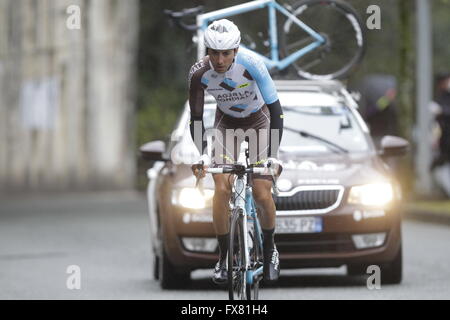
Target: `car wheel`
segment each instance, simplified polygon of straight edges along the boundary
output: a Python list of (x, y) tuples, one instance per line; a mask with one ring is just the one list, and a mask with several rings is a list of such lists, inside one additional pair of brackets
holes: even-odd
[(160, 261), (159, 263), (159, 258), (155, 253), (153, 256), (153, 277), (155, 280), (159, 280), (159, 267)]
[(188, 271), (181, 272), (175, 269), (175, 268), (168, 258), (164, 248), (162, 250), (162, 256), (158, 258), (159, 262), (158, 270), (159, 272), (158, 278), (159, 278), (161, 289), (180, 289), (186, 287), (190, 281), (190, 272)]
[(381, 280), (382, 284), (397, 284), (401, 283), (402, 279), (402, 271), (403, 267), (402, 260), (402, 248), (400, 245), (400, 248), (394, 260), (389, 263), (381, 265)]

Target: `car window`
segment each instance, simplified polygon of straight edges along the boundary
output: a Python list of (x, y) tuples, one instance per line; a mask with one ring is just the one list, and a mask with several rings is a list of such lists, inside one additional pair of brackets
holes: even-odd
[(283, 106), (284, 120), (284, 126), (293, 130), (284, 130), (280, 150), (285, 151), (294, 151), (304, 153), (328, 153), (332, 151), (327, 145), (320, 141), (300, 135), (296, 130), (300, 130), (319, 137), (337, 145), (351, 152), (361, 152), (369, 150), (369, 145), (363, 132), (356, 119), (349, 108), (345, 105), (323, 106), (292, 106)]
[[(215, 117), (215, 113), (216, 109), (214, 105), (214, 107), (205, 106), (203, 114), (203, 119), (205, 127), (205, 129), (208, 129), (213, 128)], [(185, 130), (189, 130), (189, 125), (187, 120)], [(188, 120), (190, 117), (190, 110), (187, 118)]]
[(215, 118), (215, 114), (216, 108), (205, 108), (203, 117), (204, 123), (206, 129), (213, 128)]
[[(173, 148), (170, 149), (169, 154), (173, 163), (177, 164), (184, 163), (193, 163), (198, 160), (199, 155), (198, 151), (193, 142), (190, 132), (189, 122), (190, 116), (190, 112), (188, 108), (184, 112), (182, 118), (184, 122), (184, 127), (181, 126), (181, 122), (179, 129), (183, 131), (179, 138), (173, 144)], [(210, 107), (205, 105), (203, 117), (205, 128), (207, 130), (213, 127), (214, 123), (216, 107)], [(211, 148), (211, 136), (209, 135), (207, 137), (209, 151)]]
[[(359, 123), (348, 107), (344, 105), (328, 105), (296, 106), (290, 103), (289, 106), (283, 106), (284, 120), (284, 126), (294, 129), (305, 131), (312, 135), (318, 136), (335, 144), (351, 152), (364, 152), (369, 150), (369, 145)], [(317, 140), (301, 136), (301, 135), (290, 130), (284, 130), (280, 150), (289, 152), (293, 151), (308, 154), (327, 154), (334, 151), (329, 146)], [(206, 129), (212, 128), (214, 124), (216, 107), (211, 108), (205, 105), (203, 118)], [(191, 142), (188, 121), (186, 121), (184, 138)]]

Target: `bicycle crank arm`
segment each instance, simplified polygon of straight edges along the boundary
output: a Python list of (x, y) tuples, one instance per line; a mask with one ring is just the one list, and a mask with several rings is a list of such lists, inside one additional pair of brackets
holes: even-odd
[[(248, 270), (246, 274), (247, 278), (247, 284), (252, 285), (255, 281), (256, 279), (257, 281), (261, 280), (263, 273), (263, 266), (262, 266), (257, 269), (253, 271), (254, 270)], [(258, 279), (259, 278), (261, 279)]]

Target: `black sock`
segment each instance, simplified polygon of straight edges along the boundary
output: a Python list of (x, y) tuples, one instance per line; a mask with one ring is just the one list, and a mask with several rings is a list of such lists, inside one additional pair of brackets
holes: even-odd
[(263, 245), (264, 251), (273, 249), (274, 247), (274, 234), (275, 228), (271, 229), (262, 229), (263, 235)]
[(220, 262), (223, 263), (226, 261), (229, 243), (229, 233), (222, 235), (217, 235), (219, 246)]

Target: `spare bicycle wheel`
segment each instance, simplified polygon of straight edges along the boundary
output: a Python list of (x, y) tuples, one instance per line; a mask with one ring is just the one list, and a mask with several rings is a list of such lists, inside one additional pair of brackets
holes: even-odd
[[(359, 16), (351, 6), (339, 0), (307, 0), (295, 3), (290, 11), (298, 19), (323, 37), (326, 41), (318, 47), (310, 51), (295, 61), (292, 65), (300, 78), (316, 80), (324, 80), (340, 78), (347, 76), (363, 57), (365, 49), (365, 43), (364, 30)], [(292, 18), (288, 18), (284, 25), (281, 35), (281, 53), (287, 57), (317, 40), (297, 25)]]

